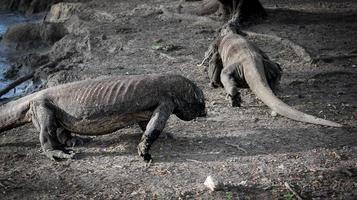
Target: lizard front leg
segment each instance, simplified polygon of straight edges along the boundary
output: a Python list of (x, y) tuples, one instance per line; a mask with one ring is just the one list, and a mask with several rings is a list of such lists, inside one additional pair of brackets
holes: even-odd
[(152, 159), (150, 154), (149, 153), (150, 148), (155, 140), (158, 138), (164, 128), (169, 117), (173, 111), (174, 109), (174, 103), (171, 101), (167, 101), (160, 103), (160, 104), (154, 111), (151, 118), (146, 127), (145, 131), (137, 148), (138, 149), (138, 153), (142, 158), (143, 156), (144, 161), (148, 162)]
[(39, 100), (41, 101), (36, 101), (32, 103), (31, 107), (32, 115), (32, 120), (36, 128), (41, 132), (39, 137), (41, 145), (43, 151), (46, 156), (53, 160), (53, 159), (57, 158), (64, 159), (73, 158), (74, 154), (73, 153), (69, 154), (64, 152), (63, 146), (58, 140), (56, 132), (57, 126), (55, 120), (55, 116), (52, 110), (50, 109), (46, 100)]

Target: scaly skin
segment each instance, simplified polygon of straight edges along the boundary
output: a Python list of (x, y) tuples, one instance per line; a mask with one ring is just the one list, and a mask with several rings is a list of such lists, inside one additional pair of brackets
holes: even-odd
[(76, 142), (70, 137), (69, 132), (86, 135), (98, 135), (110, 133), (129, 125), (137, 123), (145, 131), (138, 146), (138, 153), (147, 161), (152, 160), (148, 150), (162, 131), (170, 115), (174, 114), (183, 120), (187, 121), (206, 114), (204, 97), (203, 93), (193, 82), (179, 75), (134, 75), (103, 78), (70, 83), (46, 89), (6, 104), (0, 107), (0, 132), (16, 127), (26, 123), (32, 122), (39, 132), (42, 149), (49, 158), (72, 158), (73, 154), (64, 151), (63, 144), (71, 145)]
[(238, 89), (239, 88), (249, 87), (267, 106), (281, 115), (298, 121), (336, 127), (342, 127), (342, 125), (331, 121), (326, 120), (298, 111), (286, 104), (276, 97), (273, 91), (280, 79), (281, 75), (281, 69), (279, 65), (269, 60), (268, 56), (253, 44), (246, 40), (232, 24), (229, 23), (223, 27), (214, 45), (212, 58), (209, 63), (209, 67), (208, 71), (210, 80), (213, 87), (223, 86), (231, 100), (232, 106), (240, 106), (241, 102), (240, 95)]

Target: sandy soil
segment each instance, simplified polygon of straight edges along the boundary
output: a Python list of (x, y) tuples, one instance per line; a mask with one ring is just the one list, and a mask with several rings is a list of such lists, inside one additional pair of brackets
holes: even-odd
[[(311, 63), (284, 43), (266, 38), (250, 38), (275, 61), (280, 63), (284, 71), (278, 95), (287, 103), (302, 111), (345, 124), (349, 128), (332, 128), (296, 122), (283, 117), (272, 117), (268, 108), (264, 105), (248, 90), (241, 91), (244, 103), (241, 108), (231, 108), (222, 89), (213, 89), (208, 86), (208, 78), (202, 67), (197, 67), (220, 24), (194, 20), (179, 20), (166, 17), (158, 9), (161, 4), (175, 12), (180, 1), (149, 0), (144, 2), (137, 0), (106, 0), (84, 2), (80, 16), (80, 30), (90, 34), (83, 38), (81, 33), (68, 35), (55, 44), (58, 53), (73, 46), (81, 53), (72, 54), (63, 61), (68, 67), (48, 77), (48, 85), (107, 75), (163, 73), (179, 73), (193, 80), (203, 89), (207, 99), (208, 117), (185, 123), (172, 115), (165, 129), (165, 134), (157, 140), (151, 151), (154, 161), (148, 168), (135, 152), (141, 133), (136, 125), (111, 134), (94, 138), (90, 143), (73, 149), (78, 153), (78, 159), (59, 162), (53, 162), (41, 154), (37, 131), (30, 124), (0, 134), (0, 199), (296, 199), (284, 185), (286, 181), (303, 199), (357, 199), (357, 110), (357, 58), (327, 59)], [(298, 0), (261, 0), (269, 15), (268, 19), (246, 29), (255, 32), (275, 35), (288, 39), (304, 47), (312, 57), (357, 54), (357, 2), (353, 0), (326, 0), (320, 1)], [(209, 174), (222, 181), (224, 187), (221, 191), (211, 192), (202, 184)], [(200, 2), (183, 2), (182, 12), (189, 12), (197, 9)]]

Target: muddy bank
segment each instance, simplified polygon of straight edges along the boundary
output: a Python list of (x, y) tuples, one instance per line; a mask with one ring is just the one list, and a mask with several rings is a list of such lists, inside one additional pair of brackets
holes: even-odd
[(47, 12), (53, 4), (55, 4), (61, 2), (74, 2), (87, 1), (85, 0), (0, 0), (0, 10), (7, 11), (13, 11), (20, 12), (27, 15), (31, 15), (43, 12)]
[[(27, 23), (31, 23), (38, 20), (38, 16), (27, 17), (22, 14), (18, 12), (6, 12), (2, 11), (4, 12), (0, 12), (0, 38), (1, 36), (0, 45), (0, 90), (6, 86), (11, 83), (12, 79), (22, 74), (20, 73), (12, 71), (10, 59), (11, 55), (16, 53), (16, 49), (9, 46), (5, 44), (4, 40), (4, 36), (8, 28), (16, 24)], [(7, 98), (25, 93), (31, 90), (30, 88), (32, 83), (29, 81), (25, 82), (27, 83), (23, 83), (15, 88), (7, 94), (2, 96), (2, 98)]]

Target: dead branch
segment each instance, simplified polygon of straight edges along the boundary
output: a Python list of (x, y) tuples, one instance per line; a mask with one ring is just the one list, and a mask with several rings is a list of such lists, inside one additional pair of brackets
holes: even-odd
[(250, 31), (245, 31), (246, 34), (251, 37), (267, 38), (281, 43), (286, 46), (287, 46), (291, 47), (298, 56), (302, 58), (305, 62), (312, 63), (314, 60), (311, 56), (307, 51), (306, 49), (299, 45), (288, 39), (279, 37), (280, 36), (265, 34), (252, 32)]
[(0, 97), (4, 95), (14, 88), (21, 84), (22, 83), (34, 77), (34, 73), (30, 73), (30, 74), (23, 76), (17, 79), (13, 82), (11, 83), (3, 89), (1, 90), (0, 91)]
[(284, 182), (284, 186), (295, 195), (298, 200), (303, 200), (303, 199), (297, 192), (293, 190), (289, 184), (290, 183)]
[(196, 163), (203, 163), (199, 161), (198, 160), (190, 159), (185, 159), (188, 161)]
[(247, 151), (243, 148), (237, 145), (226, 142), (225, 143), (226, 145), (234, 147), (238, 149), (239, 150), (244, 151), (242, 152), (247, 153)]

